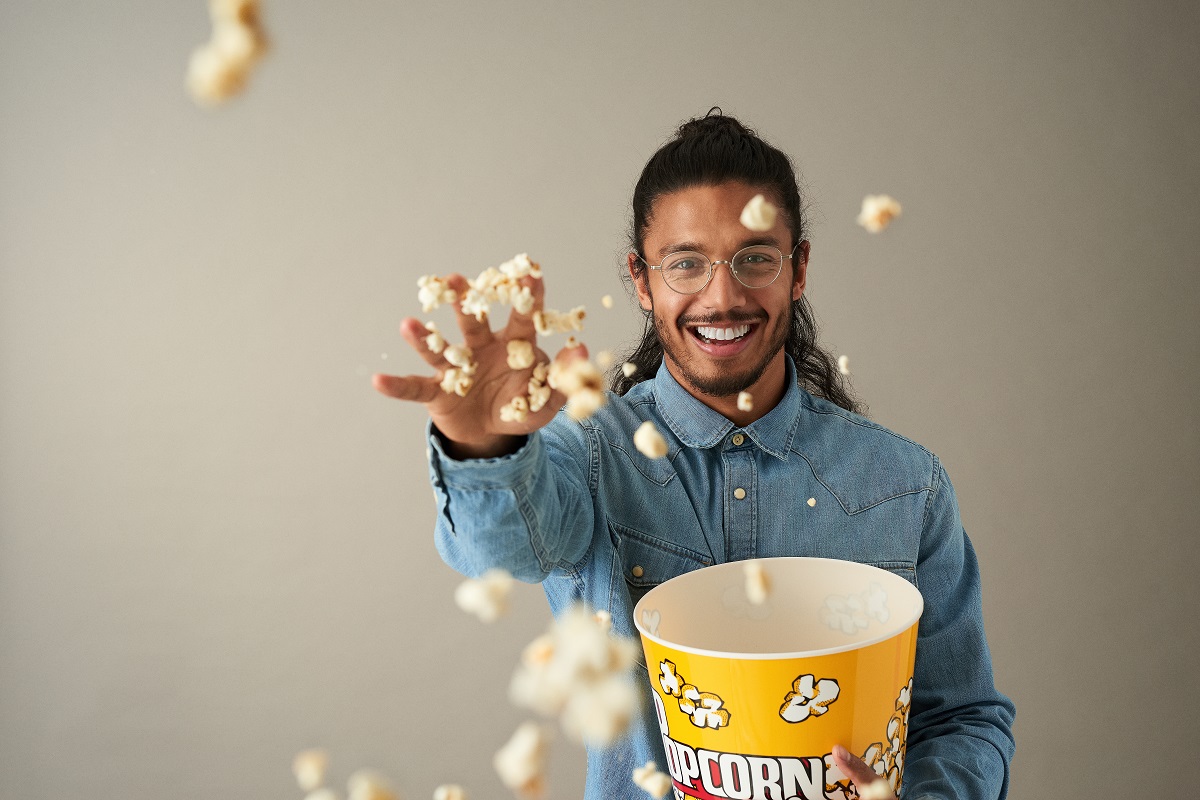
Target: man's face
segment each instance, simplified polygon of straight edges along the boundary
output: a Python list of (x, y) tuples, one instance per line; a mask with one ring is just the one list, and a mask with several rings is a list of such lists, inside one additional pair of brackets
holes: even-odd
[[(809, 243), (803, 242), (792, 259), (784, 259), (783, 271), (770, 286), (748, 289), (734, 278), (727, 264), (716, 264), (710, 283), (700, 292), (689, 295), (679, 294), (665, 284), (660, 270), (635, 271), (636, 257), (630, 254), (629, 263), (642, 308), (651, 311), (671, 374), (693, 394), (723, 399), (746, 389), (757, 396), (779, 396), (786, 372), (783, 349), (790, 329), (792, 301), (799, 299), (804, 287)], [(654, 204), (643, 244), (646, 262), (657, 265), (670, 253), (685, 250), (701, 252), (711, 260), (729, 261), (737, 251), (751, 244), (772, 244), (786, 256), (792, 249), (792, 234), (781, 213), (771, 231), (754, 232), (739, 223), (742, 208), (756, 194), (770, 195), (764, 190), (737, 181), (713, 186), (695, 186), (662, 196)]]

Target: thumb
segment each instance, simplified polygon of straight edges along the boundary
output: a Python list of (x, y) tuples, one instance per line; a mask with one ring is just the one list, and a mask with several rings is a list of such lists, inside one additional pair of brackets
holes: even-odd
[[(854, 784), (860, 796), (862, 796), (866, 787), (881, 781), (886, 785), (886, 781), (861, 759), (840, 745), (834, 745), (832, 752), (835, 763), (845, 775), (849, 777)], [(880, 797), (895, 797), (888, 786), (886, 794), (873, 796)]]

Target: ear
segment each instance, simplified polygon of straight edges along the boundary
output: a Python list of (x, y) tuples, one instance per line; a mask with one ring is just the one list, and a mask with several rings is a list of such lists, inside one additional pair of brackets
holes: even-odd
[(630, 252), (627, 256), (627, 268), (636, 291), (641, 308), (648, 312), (653, 312), (653, 304), (648, 285), (648, 275), (649, 271), (644, 264), (640, 264), (637, 254)]
[(810, 242), (802, 239), (792, 259), (794, 265), (792, 285), (792, 301), (801, 299), (806, 283), (807, 267), (810, 249)]

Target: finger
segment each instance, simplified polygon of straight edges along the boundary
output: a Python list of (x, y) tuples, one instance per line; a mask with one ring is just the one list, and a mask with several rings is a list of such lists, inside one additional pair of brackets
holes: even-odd
[(520, 279), (520, 286), (529, 288), (533, 299), (533, 304), (529, 314), (522, 314), (514, 308), (510, 314), (504, 333), (506, 339), (524, 339), (533, 341), (536, 336), (536, 329), (533, 319), (533, 315), (542, 310), (544, 297), (544, 284), (541, 279), (527, 276)]
[(832, 752), (835, 762), (842, 772), (848, 776), (861, 794), (863, 788), (882, 779), (877, 773), (860, 758), (850, 752), (841, 745), (834, 745)]
[(400, 325), (401, 335), (426, 363), (437, 369), (445, 369), (450, 365), (441, 353), (436, 353), (430, 349), (426, 340), (431, 333), (419, 320), (412, 318), (405, 318)]
[(382, 394), (396, 399), (424, 403), (429, 403), (441, 396), (442, 392), (439, 379), (422, 376), (394, 376), (382, 374), (376, 374), (371, 377), (374, 388)]
[(455, 273), (447, 277), (447, 284), (458, 293), (458, 299), (454, 304), (455, 311), (458, 325), (464, 336), (464, 344), (473, 350), (491, 343), (494, 339), (486, 314), (482, 320), (477, 319), (473, 314), (465, 314), (462, 309), (462, 300), (469, 287), (467, 279), (460, 274)]

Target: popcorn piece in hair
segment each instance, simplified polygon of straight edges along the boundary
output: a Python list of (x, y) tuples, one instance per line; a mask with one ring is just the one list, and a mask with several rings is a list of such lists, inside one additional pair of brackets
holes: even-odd
[(878, 233), (884, 230), (892, 220), (901, 214), (901, 204), (888, 195), (867, 195), (862, 202), (862, 207), (856, 222), (871, 233)]
[(611, 352), (607, 350), (601, 350), (596, 355), (595, 359), (598, 367), (603, 370), (606, 370), (615, 363), (615, 358)]
[(614, 306), (614, 301), (611, 295), (607, 294), (601, 297), (601, 305), (606, 309), (612, 309)]
[(586, 312), (583, 306), (578, 306), (567, 312), (560, 312), (550, 309), (534, 312), (533, 319), (537, 332), (542, 336), (558, 333), (583, 330), (583, 320), (586, 316)]
[(810, 497), (807, 501), (807, 505), (810, 507), (815, 507), (816, 503), (816, 501), (815, 497)]
[(837, 363), (839, 371), (842, 375), (850, 375), (849, 361), (848, 356), (842, 355), (838, 357)]
[(528, 341), (519, 339), (512, 339), (507, 342), (507, 365), (514, 370), (519, 370), (534, 366), (534, 352), (532, 343)]
[(187, 85), (195, 101), (203, 105), (212, 106), (231, 98), (244, 88), (251, 70), (267, 50), (267, 40), (259, 19), (257, 0), (210, 0), (209, 11), (213, 26), (212, 36), (209, 42), (193, 51), (189, 62)]
[(752, 394), (746, 391), (743, 391), (739, 393), (737, 400), (737, 407), (739, 411), (750, 412), (753, 408), (753, 399)]
[(672, 784), (670, 777), (666, 774), (658, 771), (654, 761), (648, 761), (644, 767), (634, 768), (632, 777), (635, 784), (652, 796), (660, 800), (671, 790)]
[(625, 377), (631, 377), (637, 372), (637, 368), (636, 364), (629, 362), (625, 362), (622, 366), (622, 371)]
[(526, 722), (519, 726), (510, 739), (494, 756), (493, 765), (505, 785), (520, 796), (527, 798), (541, 798), (545, 791), (545, 772), (548, 738), (542, 727), (532, 722)]
[(476, 615), (482, 622), (491, 623), (507, 612), (509, 598), (513, 584), (513, 578), (509, 573), (501, 569), (490, 569), (482, 574), (478, 579), (469, 579), (463, 582), (456, 588), (454, 597), (457, 605), (464, 611)]
[(525, 396), (516, 396), (506, 405), (502, 407), (499, 412), (499, 417), (502, 422), (523, 422), (527, 417), (529, 410), (529, 402)]
[(434, 792), (433, 800), (468, 800), (468, 795), (461, 786), (453, 784), (446, 784), (437, 787)]
[(445, 349), (447, 345), (446, 341), (441, 335), (435, 323), (431, 321), (425, 323), (425, 328), (429, 331), (428, 335), (424, 337), (424, 341), (428, 349), (435, 354), (440, 353)]
[(326, 771), (328, 766), (328, 753), (321, 749), (308, 749), (298, 753), (293, 760), (293, 772), (300, 788), (306, 792), (310, 792), (324, 785)]
[(860, 788), (859, 800), (890, 800), (893, 796), (892, 789), (887, 780), (881, 778), (873, 781)]
[(751, 230), (759, 232), (768, 231), (774, 226), (778, 210), (761, 194), (757, 194), (746, 204), (740, 216), (740, 221), (743, 226)]
[(400, 800), (383, 775), (373, 770), (359, 770), (350, 776), (347, 786), (348, 800)]
[(454, 368), (450, 368), (445, 371), (440, 386), (443, 391), (448, 394), (456, 394), (461, 397), (465, 397), (473, 385), (473, 376), (465, 370)]
[(647, 420), (638, 428), (633, 437), (634, 444), (637, 450), (649, 458), (655, 459), (665, 457), (668, 452), (668, 446), (666, 441), (652, 421)]
[(745, 591), (748, 599), (753, 605), (761, 605), (765, 603), (769, 592), (770, 582), (760, 562), (755, 560), (744, 562)]
[(419, 292), (417, 297), (422, 304), (422, 308), (425, 314), (443, 304), (451, 304), (458, 299), (457, 292), (449, 287), (445, 279), (434, 275), (426, 275), (418, 279)]

